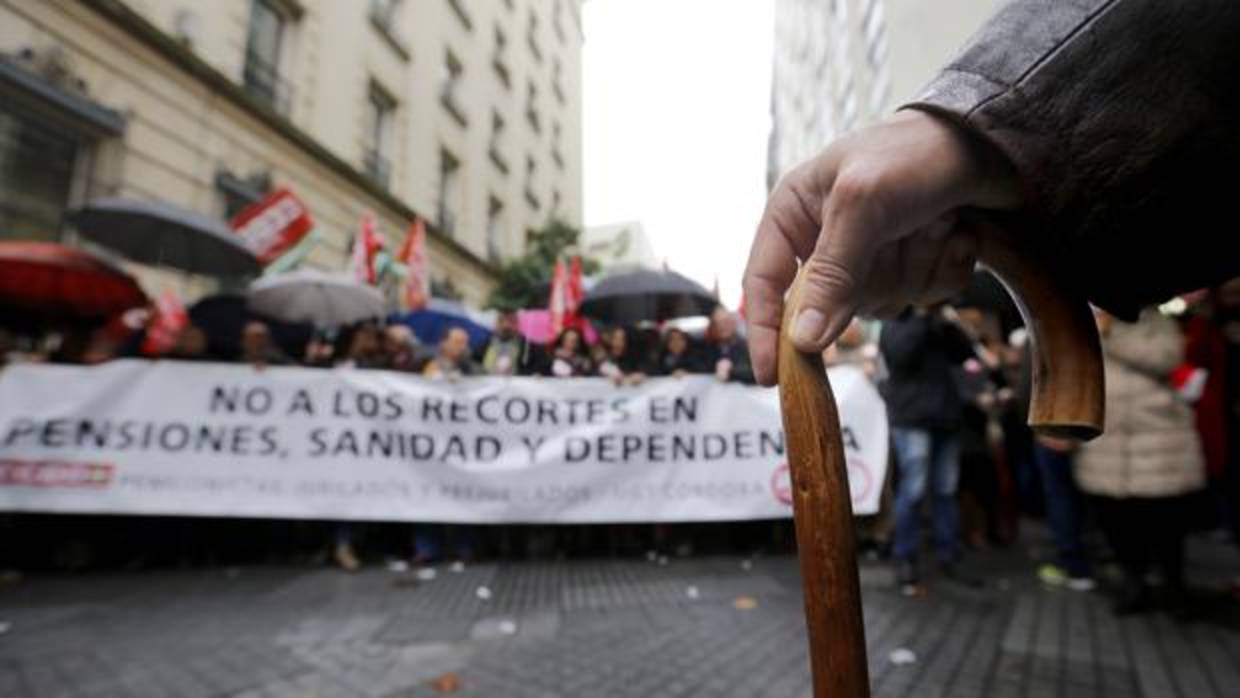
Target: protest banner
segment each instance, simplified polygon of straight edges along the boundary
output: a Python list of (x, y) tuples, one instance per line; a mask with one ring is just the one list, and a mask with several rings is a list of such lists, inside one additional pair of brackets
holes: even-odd
[[(607, 380), (483, 377), (443, 383), (395, 372), (124, 360), (97, 366), (14, 365), (0, 372), (0, 510), (443, 522), (556, 523), (742, 520), (791, 516), (789, 485), (776, 391), (699, 376), (651, 379), (636, 387), (617, 388)], [(855, 512), (876, 512), (887, 463), (887, 424), (882, 401), (858, 369), (841, 367), (830, 370), (843, 420)]]

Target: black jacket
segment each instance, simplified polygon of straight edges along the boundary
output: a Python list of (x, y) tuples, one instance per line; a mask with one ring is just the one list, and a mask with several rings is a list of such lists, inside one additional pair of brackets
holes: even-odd
[(879, 347), (889, 375), (880, 388), (887, 403), (889, 421), (892, 426), (914, 428), (955, 429), (961, 425), (962, 403), (954, 373), (957, 366), (974, 354), (971, 342), (959, 328), (936, 315), (919, 315), (909, 309), (897, 320), (885, 322), (880, 336)]
[(1005, 4), (910, 107), (946, 116), (1006, 156), (1023, 180), (1029, 202), (1018, 223), (1033, 241), (1042, 242), (1097, 305), (1132, 321), (1140, 308), (1182, 291), (1204, 287), (1240, 274), (1240, 254), (1235, 254), (1235, 173), (1240, 162), (1240, 79), (1240, 2), (1227, 0), (1016, 0)]

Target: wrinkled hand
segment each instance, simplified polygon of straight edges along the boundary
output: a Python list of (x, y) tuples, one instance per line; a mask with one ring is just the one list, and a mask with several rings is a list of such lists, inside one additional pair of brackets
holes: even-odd
[(940, 302), (967, 284), (977, 258), (977, 236), (957, 219), (956, 210), (963, 207), (1006, 208), (1019, 203), (1014, 175), (1001, 157), (967, 141), (957, 128), (923, 112), (904, 111), (873, 127), (848, 135), (787, 174), (772, 193), (754, 239), (744, 279), (749, 326), (749, 344), (757, 380), (766, 386), (775, 382), (777, 343), (785, 293), (797, 272), (797, 260), (804, 260), (807, 275), (802, 304), (793, 324), (792, 340), (802, 352), (820, 352), (844, 330), (854, 315), (893, 315), (911, 303)]

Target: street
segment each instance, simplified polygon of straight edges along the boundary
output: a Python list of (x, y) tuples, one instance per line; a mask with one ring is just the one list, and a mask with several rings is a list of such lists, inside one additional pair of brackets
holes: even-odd
[[(323, 568), (267, 567), (151, 571), (25, 579), (0, 591), (0, 619), (11, 625), (0, 638), (0, 696), (235, 696), (500, 696), (807, 696), (809, 681), (796, 559), (717, 557), (702, 559), (518, 562), (468, 565), (460, 573), (441, 565), (432, 581), (373, 565), (354, 576)], [(872, 682), (876, 696), (1116, 696), (1222, 698), (1240, 686), (1240, 627), (1235, 601), (1203, 598), (1204, 620), (1183, 626), (1160, 614), (1116, 620), (1104, 595), (1045, 589), (1035, 581), (1027, 548), (976, 555), (989, 584), (985, 591), (965, 591), (932, 581), (927, 596), (909, 599), (895, 593), (887, 567), (869, 562), (861, 567)], [(1190, 578), (1203, 597), (1234, 569), (1237, 555), (1230, 546), (1196, 537), (1190, 545)], [(1032, 548), (1046, 544), (1045, 534), (1034, 531)]]

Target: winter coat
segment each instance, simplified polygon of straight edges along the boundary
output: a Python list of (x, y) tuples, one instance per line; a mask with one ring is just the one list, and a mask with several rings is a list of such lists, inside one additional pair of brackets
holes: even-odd
[(1082, 490), (1088, 493), (1116, 498), (1176, 496), (1201, 489), (1205, 479), (1201, 443), (1195, 428), (1192, 410), (1169, 384), (1169, 374), (1184, 358), (1184, 342), (1176, 322), (1148, 309), (1135, 324), (1115, 322), (1104, 342), (1106, 393), (1106, 421), (1104, 434), (1081, 448), (1075, 467), (1076, 479)]
[(954, 429), (960, 426), (962, 415), (962, 404), (954, 372), (966, 359), (974, 356), (971, 342), (959, 328), (936, 314), (919, 315), (910, 309), (895, 320), (884, 322), (879, 339), (880, 352), (888, 372), (886, 380), (879, 387), (887, 404), (889, 421), (892, 426), (923, 429)]
[(1228, 230), (1236, 212), (1233, 174), (1240, 163), (1240, 79), (1240, 2), (1230, 0), (1014, 0), (1003, 5), (957, 56), (908, 108), (924, 110), (955, 122), (976, 141), (983, 158), (1001, 152), (1014, 168), (1026, 195), (1026, 207), (1007, 223), (1032, 228), (1026, 238), (1044, 246), (1096, 304), (1125, 319), (1135, 320), (1140, 308), (1161, 302), (1176, 293), (1209, 286), (1240, 274), (1239, 239)]

